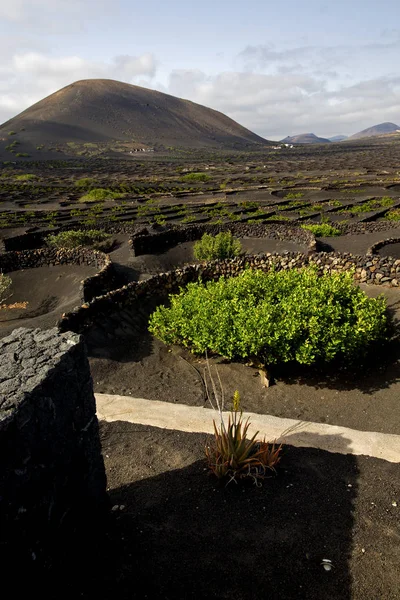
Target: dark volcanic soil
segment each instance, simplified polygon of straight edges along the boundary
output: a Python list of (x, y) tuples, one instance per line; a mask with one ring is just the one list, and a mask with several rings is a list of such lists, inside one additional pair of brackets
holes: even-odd
[(81, 304), (80, 286), (82, 280), (95, 274), (98, 270), (92, 267), (67, 265), (67, 266), (41, 267), (8, 273), (12, 280), (7, 304), (18, 303), (28, 301), (26, 309), (1, 309), (0, 314), (0, 337), (7, 335), (14, 329), (18, 327), (34, 327), (49, 328), (55, 326), (62, 313), (67, 312)]
[[(339, 371), (331, 369), (324, 372), (308, 369), (288, 369), (276, 373), (276, 384), (267, 389), (263, 387), (257, 370), (240, 363), (217, 360), (218, 368), (227, 397), (231, 398), (236, 388), (240, 391), (244, 411), (270, 414), (276, 416), (339, 425), (362, 430), (400, 434), (400, 349), (397, 343), (389, 348), (387, 354), (358, 372), (351, 368)], [(87, 336), (91, 368), (96, 392), (126, 395), (199, 406), (205, 403), (204, 385), (202, 381), (205, 365), (204, 359), (195, 357), (188, 352), (177, 347), (169, 348), (145, 331), (145, 320), (141, 319), (143, 328), (136, 331), (119, 329), (113, 335), (113, 325), (105, 332), (106, 342), (98, 342), (99, 328)], [(400, 291), (394, 288), (386, 288), (379, 286), (362, 286), (371, 297), (384, 292), (393, 318), (400, 319)]]
[[(366, 457), (328, 453), (320, 450), (286, 447), (276, 475), (265, 481), (262, 487), (231, 483), (227, 488), (208, 473), (203, 452), (207, 436), (160, 429), (120, 422), (108, 423), (101, 422), (101, 434), (112, 508), (111, 517), (94, 548), (87, 543), (76, 548), (72, 565), (63, 563), (60, 571), (66, 596), (73, 598), (166, 599), (172, 600), (233, 598), (243, 600), (265, 597), (275, 600), (354, 600), (397, 599), (400, 586), (400, 538), (398, 530), (398, 507), (392, 505), (399, 501), (400, 465)], [(334, 568), (327, 573), (321, 565), (323, 559), (331, 560)]]
[[(185, 242), (171, 248), (162, 253), (141, 255), (129, 260), (129, 265), (140, 273), (139, 279), (143, 278), (143, 274), (165, 272), (184, 266), (186, 264), (197, 262), (194, 257), (193, 252), (194, 242)], [(240, 238), (243, 252), (250, 254), (293, 252), (307, 252), (307, 246), (288, 241), (283, 241), (265, 238)], [(111, 255), (114, 261), (113, 255)]]

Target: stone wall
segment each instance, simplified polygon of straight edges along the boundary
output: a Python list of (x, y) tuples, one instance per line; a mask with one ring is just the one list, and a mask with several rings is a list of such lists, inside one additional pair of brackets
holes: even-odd
[(315, 237), (311, 232), (295, 226), (280, 224), (267, 224), (259, 223), (255, 224), (239, 223), (209, 224), (208, 223), (189, 226), (169, 227), (162, 231), (156, 231), (148, 232), (146, 229), (133, 235), (130, 242), (134, 255), (149, 254), (161, 252), (182, 242), (192, 241), (200, 239), (204, 233), (215, 235), (222, 231), (231, 231), (236, 237), (252, 237), (261, 238), (265, 237), (278, 240), (289, 240), (293, 242), (305, 245), (310, 252), (315, 251), (316, 247)]
[(334, 227), (338, 228), (342, 233), (344, 235), (356, 235), (379, 232), (383, 233), (388, 230), (396, 228), (400, 228), (400, 222), (392, 221), (373, 221), (371, 222), (359, 222), (344, 224), (337, 223), (333, 223)]
[(101, 454), (95, 403), (89, 366), (83, 341), (73, 333), (61, 334), (56, 328), (45, 331), (19, 328), (0, 342), (0, 550), (3, 575), (7, 573), (4, 564), (18, 565), (21, 577), (25, 577), (24, 564), (49, 564), (63, 540), (71, 531), (86, 531), (98, 512), (107, 507), (105, 470)]
[(374, 244), (368, 249), (367, 254), (377, 254), (378, 251), (384, 246), (396, 243), (400, 243), (400, 237), (394, 237), (396, 238), (390, 237), (392, 238), (387, 238), (379, 241)]
[(354, 270), (354, 280), (358, 282), (395, 287), (400, 286), (400, 261), (390, 257), (368, 256), (358, 256), (347, 253), (315, 253), (307, 255), (302, 253), (288, 252), (281, 255), (268, 253), (264, 255), (239, 257), (235, 259), (190, 265), (167, 273), (162, 273), (143, 281), (131, 283), (97, 298), (74, 311), (63, 315), (58, 324), (61, 331), (81, 332), (95, 324), (100, 319), (107, 319), (113, 311), (148, 303), (151, 298), (156, 298), (160, 301), (166, 300), (168, 294), (178, 292), (180, 288), (190, 282), (215, 280), (222, 276), (235, 276), (246, 268), (255, 268), (267, 272), (273, 267), (277, 270), (297, 268), (315, 264), (320, 272), (333, 272)]
[(105, 253), (87, 248), (80, 247), (75, 249), (69, 250), (65, 249), (45, 248), (33, 250), (13, 251), (0, 254), (0, 272), (7, 273), (19, 270), (46, 266), (75, 265), (81, 265), (90, 266), (100, 269), (97, 274), (83, 281), (82, 286), (82, 295), (83, 301), (90, 301), (97, 296), (108, 292), (113, 287), (115, 280), (115, 274), (113, 265), (109, 256)]
[(4, 247), (4, 251), (17, 251), (33, 249), (42, 247), (44, 244), (44, 238), (51, 233), (53, 234), (55, 233), (54, 229), (50, 229), (52, 230), (37, 232), (27, 232), (27, 233), (11, 237), (6, 237), (3, 241)]

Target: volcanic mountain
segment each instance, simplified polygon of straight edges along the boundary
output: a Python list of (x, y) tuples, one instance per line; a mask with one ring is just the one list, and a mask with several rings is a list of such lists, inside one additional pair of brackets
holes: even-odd
[(336, 135), (327, 139), (332, 142), (340, 142), (345, 140), (348, 139), (348, 136), (344, 135)]
[(90, 143), (129, 142), (141, 147), (179, 147), (198, 148), (205, 147), (250, 149), (267, 145), (267, 141), (243, 127), (222, 113), (195, 103), (156, 91), (112, 80), (94, 79), (78, 81), (65, 87), (40, 101), (0, 126), (0, 140), (17, 140), (22, 148), (27, 145), (32, 149), (41, 144), (56, 146)]
[(285, 139), (281, 140), (281, 143), (298, 144), (311, 144), (330, 143), (329, 139), (318, 137), (312, 133), (306, 133), (293, 136), (287, 136)]
[(384, 135), (397, 132), (400, 132), (400, 127), (394, 123), (388, 122), (382, 123), (361, 131), (349, 137), (349, 139), (359, 139), (368, 137), (372, 137)]

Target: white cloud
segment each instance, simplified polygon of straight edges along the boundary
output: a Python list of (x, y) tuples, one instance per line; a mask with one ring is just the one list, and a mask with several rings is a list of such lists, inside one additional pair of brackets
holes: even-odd
[(246, 127), (267, 138), (278, 139), (290, 134), (309, 132), (328, 136), (340, 133), (350, 134), (367, 127), (383, 121), (400, 122), (400, 77), (376, 78), (353, 85), (341, 85), (332, 91), (325, 81), (308, 75), (299, 74), (271, 75), (242, 72), (227, 72), (211, 77), (199, 71), (172, 71), (168, 92), (200, 103), (224, 112)]
[(30, 27), (37, 26), (44, 28), (50, 25), (54, 27), (56, 23), (65, 24), (66, 19), (77, 19), (81, 20), (90, 10), (95, 11), (106, 7), (108, 3), (104, 0), (0, 0), (0, 18), (4, 21), (8, 21), (13, 24), (29, 24)]

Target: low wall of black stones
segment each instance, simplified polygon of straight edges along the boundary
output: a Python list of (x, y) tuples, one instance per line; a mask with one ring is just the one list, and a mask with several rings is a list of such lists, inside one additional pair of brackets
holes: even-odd
[[(92, 535), (91, 528), (98, 526), (97, 518), (107, 506), (105, 470), (101, 454), (98, 424), (90, 370), (84, 343), (79, 336), (72, 333), (61, 334), (56, 328), (45, 330), (20, 328), (0, 341), (0, 556), (3, 585), (9, 575), (8, 568), (16, 568), (21, 578), (29, 577), (24, 567), (35, 565), (50, 566), (58, 551), (65, 552), (64, 542), (71, 534), (84, 537)], [(18, 581), (9, 581), (14, 588)]]
[(16, 236), (4, 238), (3, 242), (4, 252), (26, 250), (38, 248), (42, 247), (44, 244), (44, 238), (51, 233), (54, 233), (54, 229), (50, 230), (52, 231), (30, 232)]
[(297, 268), (312, 265), (316, 265), (320, 273), (347, 271), (353, 268), (355, 282), (400, 287), (400, 261), (391, 257), (369, 256), (359, 256), (348, 253), (318, 253), (308, 254), (288, 252), (281, 255), (268, 253), (264, 255), (239, 257), (235, 259), (190, 265), (170, 272), (160, 274), (143, 281), (131, 283), (100, 297), (63, 316), (58, 323), (60, 330), (81, 332), (95, 324), (99, 319), (104, 319), (114, 311), (149, 303), (150, 299), (165, 300), (169, 294), (178, 292), (180, 288), (190, 282), (216, 280), (223, 276), (229, 277), (237, 275), (246, 268), (258, 269), (267, 272), (273, 268), (277, 270)]
[(237, 237), (245, 237), (266, 238), (278, 240), (289, 240), (295, 243), (305, 245), (309, 251), (315, 251), (316, 246), (315, 237), (311, 232), (298, 227), (280, 224), (258, 224), (236, 223), (212, 224), (207, 223), (198, 225), (169, 227), (162, 231), (153, 231), (149, 232), (145, 230), (137, 233), (130, 238), (130, 245), (135, 256), (146, 254), (151, 254), (164, 251), (180, 243), (197, 240), (201, 238), (204, 233), (206, 233), (214, 236), (223, 231), (230, 231)]
[(113, 265), (109, 256), (103, 252), (92, 250), (88, 248), (82, 247), (70, 250), (64, 249), (45, 248), (33, 250), (28, 250), (8, 252), (0, 254), (0, 272), (7, 273), (18, 270), (36, 268), (45, 266), (78, 265), (92, 266), (100, 270), (97, 274), (83, 281), (81, 289), (81, 295), (84, 301), (90, 301), (97, 296), (107, 293), (112, 287), (115, 280), (115, 274)]
[(379, 232), (383, 233), (388, 230), (399, 228), (400, 232), (400, 221), (378, 221), (374, 222), (359, 222), (344, 224), (337, 223), (333, 223), (333, 226), (341, 231), (343, 235), (356, 235), (372, 233)]
[[(189, 226), (167, 226), (169, 232), (174, 231), (175, 241), (171, 245), (184, 241), (192, 241), (200, 238), (205, 231), (209, 233), (214, 231), (217, 233), (222, 230), (230, 230), (234, 232), (236, 227), (238, 231), (240, 227), (244, 228), (243, 233), (236, 234), (251, 237), (263, 237), (266, 230), (268, 238), (274, 237), (274, 230), (278, 236), (283, 229), (294, 229), (298, 232), (303, 230), (295, 225), (279, 224), (256, 224), (238, 223), (212, 224), (207, 223)], [(35, 232), (29, 232), (17, 236), (0, 239), (0, 252), (18, 251), (44, 247), (45, 243), (44, 239), (50, 234), (58, 233), (62, 231), (93, 229), (93, 225), (75, 224), (71, 223), (56, 230), (52, 229)], [(100, 222), (96, 224), (96, 229), (100, 229), (110, 234), (127, 234), (132, 235), (132, 239), (138, 240), (142, 235), (157, 235), (159, 244), (168, 231), (161, 226), (153, 225), (118, 223)], [(340, 230), (343, 235), (363, 234), (377, 232), (384, 232), (390, 229), (400, 228), (400, 221), (378, 221), (376, 222), (360, 222), (345, 224), (335, 223), (334, 226)], [(135, 242), (135, 251), (139, 252), (144, 240)], [(292, 241), (300, 243), (308, 243), (308, 238), (301, 237)], [(315, 224), (315, 222), (304, 220), (302, 224)], [(186, 239), (183, 231), (193, 231), (187, 234)], [(276, 237), (274, 239), (288, 239), (288, 237)]]
[(379, 241), (374, 244), (369, 248), (367, 253), (370, 254), (375, 254), (384, 246), (396, 243), (400, 243), (400, 237), (394, 237), (396, 238), (391, 237), (393, 238), (387, 238)]

